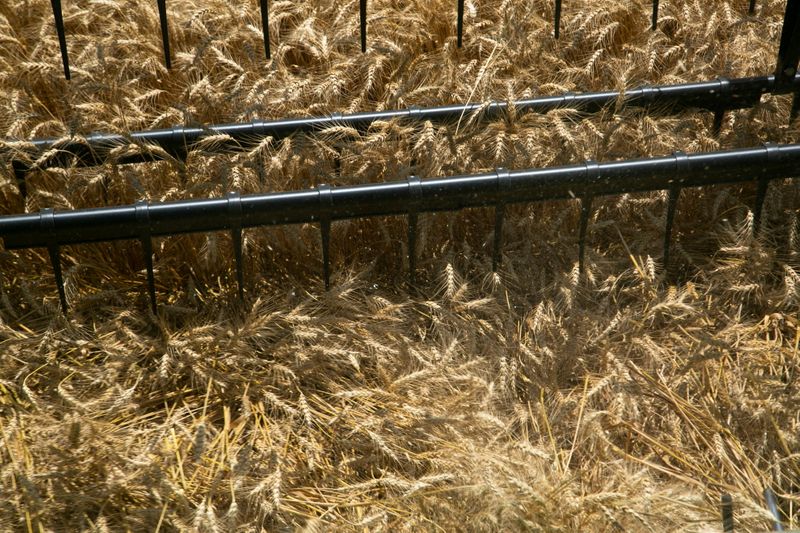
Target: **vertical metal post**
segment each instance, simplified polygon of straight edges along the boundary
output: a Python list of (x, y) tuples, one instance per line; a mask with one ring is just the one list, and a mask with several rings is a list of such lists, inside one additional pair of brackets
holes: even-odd
[(61, 0), (51, 0), (51, 4), (55, 22), (56, 29), (58, 37), (65, 79), (70, 80), (71, 78), (65, 32), (61, 2)]
[(756, 5), (756, 0), (750, 0), (749, 9), (749, 14), (752, 15), (754, 14)]

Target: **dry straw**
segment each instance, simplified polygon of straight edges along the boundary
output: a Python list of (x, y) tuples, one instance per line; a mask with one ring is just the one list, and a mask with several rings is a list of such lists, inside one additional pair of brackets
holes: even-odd
[[(666, 197), (659, 193), (599, 201), (591, 223), (585, 280), (573, 264), (580, 208), (568, 202), (508, 208), (503, 271), (489, 277), (493, 216), (484, 210), (419, 217), (419, 289), (410, 293), (400, 276), (406, 224), (395, 218), (334, 224), (332, 291), (320, 292), (318, 231), (309, 226), (244, 232), (249, 285), (244, 305), (237, 304), (231, 245), (227, 235), (172, 237), (154, 242), (159, 293), (171, 295), (156, 318), (139, 292), (145, 272), (136, 242), (65, 248), (65, 275), (73, 310), (68, 319), (59, 315), (44, 252), (0, 253), (0, 529), (39, 531), (426, 530), (512, 531), (720, 531), (719, 494), (733, 494), (737, 531), (764, 531), (772, 522), (761, 495), (768, 485), (778, 494), (787, 524), (796, 527), (800, 464), (798, 284), (797, 188), (788, 182), (771, 188), (760, 233), (752, 235), (751, 186), (684, 191), (675, 224), (676, 281), (664, 278), (659, 259)], [(505, 98), (759, 74), (772, 70), (784, 1), (764, 0), (750, 17), (744, 1), (661, 1), (659, 29), (649, 31), (650, 1), (565, 2), (559, 42), (553, 40), (551, 1), (466, 1), (464, 48), (455, 47), (455, 1), (370, 2), (368, 51), (360, 54), (356, 2), (274, 1), (269, 8), (273, 60), (265, 62), (257, 3), (169, 1), (173, 69), (163, 68), (156, 3), (119, 0), (65, 2), (73, 80), (64, 81), (48, 2), (13, 0), (0, 4), (0, 137), (25, 138), (209, 123)], [(728, 114), (718, 138), (706, 113), (665, 117), (621, 110), (590, 118), (567, 110), (482, 125), (466, 115), (458, 127), (379, 123), (363, 134), (335, 131), (264, 142), (250, 152), (233, 155), (197, 153), (179, 162), (32, 172), (27, 209), (66, 208), (220, 195), (234, 188), (246, 193), (476, 171), (501, 166), (511, 168), (748, 146), (765, 141), (798, 142), (796, 126), (787, 127), (788, 98), (771, 96), (755, 109)], [(0, 212), (22, 212), (12, 172), (0, 176)]]

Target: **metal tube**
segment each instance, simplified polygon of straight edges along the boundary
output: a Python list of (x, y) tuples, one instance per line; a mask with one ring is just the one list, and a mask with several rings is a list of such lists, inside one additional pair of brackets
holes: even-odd
[[(56, 154), (37, 164), (36, 168), (98, 165), (109, 158), (109, 152), (115, 147), (133, 143), (158, 146), (169, 153), (183, 153), (193, 149), (198, 142), (211, 135), (225, 135), (230, 138), (219, 142), (214, 150), (239, 150), (257, 143), (268, 135), (277, 140), (299, 133), (308, 134), (335, 126), (349, 126), (364, 132), (375, 122), (396, 119), (419, 121), (449, 122), (482, 109), (484, 119), (500, 118), (512, 104), (519, 113), (544, 113), (561, 108), (570, 108), (589, 113), (598, 112), (619, 102), (624, 106), (641, 107), (663, 112), (700, 108), (715, 112), (751, 107), (760, 101), (761, 95), (766, 93), (783, 94), (800, 90), (800, 76), (795, 76), (790, 86), (777, 86), (774, 75), (764, 76), (671, 85), (640, 87), (623, 92), (614, 91), (541, 97), (513, 102), (493, 102), (486, 106), (478, 103), (456, 104), (422, 109), (418, 108), (323, 116), (213, 125), (206, 127), (179, 127), (135, 132), (128, 135), (100, 133), (60, 142), (55, 138), (35, 139), (30, 141), (32, 158), (54, 148), (58, 150)], [(157, 154), (140, 154), (120, 158), (117, 163), (131, 163), (163, 159)], [(22, 175), (28, 167), (15, 157), (16, 152), (5, 152)]]
[[(325, 202), (323, 210), (320, 202), (321, 188), (288, 192), (242, 196), (240, 221), (231, 222), (228, 198), (193, 200), (149, 204), (148, 211), (149, 235), (153, 237), (194, 232), (227, 231), (248, 227), (342, 220), (365, 217), (454, 210), (514, 203), (588, 197), (689, 187), (793, 177), (800, 163), (800, 144), (787, 144), (687, 155), (651, 158), (436, 178), (423, 180), (412, 190), (406, 180), (344, 187), (325, 187)], [(135, 206), (130, 205), (50, 213), (46, 232), (43, 228), (42, 213), (0, 216), (0, 235), (7, 249), (28, 248), (141, 238)]]

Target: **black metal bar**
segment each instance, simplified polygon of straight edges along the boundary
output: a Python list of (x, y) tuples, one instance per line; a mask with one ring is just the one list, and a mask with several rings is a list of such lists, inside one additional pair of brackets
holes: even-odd
[(734, 526), (733, 503), (732, 498), (730, 494), (721, 494), (721, 511), (722, 517), (723, 533), (734, 533)]
[(657, 25), (659, 13), (659, 0), (653, 0), (651, 30), (654, 31), (657, 29)]
[[(113, 148), (131, 143), (157, 146), (169, 153), (183, 155), (208, 135), (223, 135), (229, 138), (218, 143), (216, 150), (241, 150), (257, 143), (268, 135), (279, 140), (294, 134), (309, 134), (338, 125), (349, 126), (364, 132), (375, 122), (396, 119), (418, 121), (455, 122), (464, 114), (479, 112), (485, 121), (504, 116), (509, 105), (513, 105), (518, 113), (546, 113), (553, 110), (567, 107), (588, 113), (595, 113), (616, 105), (621, 100), (623, 105), (664, 113), (690, 109), (703, 109), (715, 112), (721, 109), (731, 110), (751, 107), (759, 102), (763, 93), (784, 94), (800, 89), (800, 76), (788, 87), (776, 87), (775, 76), (756, 77), (659, 86), (649, 86), (630, 89), (622, 93), (614, 91), (541, 97), (516, 101), (511, 104), (504, 102), (455, 104), (422, 109), (418, 108), (288, 119), (214, 125), (203, 127), (178, 127), (136, 132), (126, 135), (98, 133), (61, 142), (55, 138), (35, 139), (20, 147), (0, 153), (8, 159), (21, 161), (19, 152), (26, 149), (31, 159), (37, 159), (46, 152), (55, 149), (55, 155), (26, 168), (40, 168), (97, 165), (108, 159)], [(142, 154), (115, 159), (120, 164), (158, 160), (160, 155)]]
[(554, 38), (559, 40), (560, 34), (560, 27), (562, 7), (562, 0), (555, 0), (554, 25)]
[(328, 288), (330, 281), (330, 226), (333, 221), (365, 217), (455, 210), (504, 204), (576, 198), (583, 199), (579, 247), (584, 248), (592, 197), (598, 196), (774, 179), (796, 177), (800, 163), (800, 144), (786, 144), (688, 155), (684, 158), (673, 156), (599, 163), (590, 161), (580, 165), (509, 171), (498, 188), (498, 172), (421, 180), (411, 187), (408, 180), (332, 188), (326, 185), (314, 189), (240, 197), (241, 217), (232, 222), (227, 198), (87, 209), (62, 212), (0, 216), (0, 236), (8, 250), (41, 247), (50, 249), (62, 301), (66, 305), (56, 251), (63, 245), (131, 239), (141, 240), (148, 258), (148, 282), (152, 304), (155, 297), (151, 250), (148, 245), (153, 237), (185, 233), (219, 231), (251, 227), (319, 222), (322, 227), (323, 274)]
[(260, 7), (261, 15), (262, 29), (266, 59), (268, 60), (271, 58), (270, 43), (269, 20), (269, 0), (260, 0)]
[(65, 32), (61, 2), (61, 0), (51, 0), (52, 12), (53, 10), (55, 24), (58, 37), (65, 79), (70, 80), (71, 78)]
[(457, 5), (457, 47), (460, 48), (462, 47), (463, 39), (463, 29), (464, 7), (464, 0), (458, 0)]
[(166, 0), (157, 0), (159, 15), (165, 64), (167, 69), (171, 69), (171, 59), (169, 38), (167, 14), (166, 9)]
[(751, 15), (755, 13), (756, 1), (757, 0), (750, 0), (749, 9), (748, 11)]
[[(408, 215), (411, 200), (417, 203), (419, 212), (453, 211), (469, 207), (491, 207), (500, 202), (507, 204), (664, 190), (677, 185), (682, 188), (793, 177), (800, 163), (800, 144), (784, 144), (687, 155), (683, 164), (674, 155), (651, 158), (510, 171), (504, 189), (498, 190), (496, 172), (420, 180), (419, 199), (412, 198), (407, 180), (333, 188), (326, 186), (298, 191), (241, 196), (242, 228), (317, 222), (328, 217), (331, 221), (374, 216)], [(74, 210), (54, 213), (53, 237), (42, 231), (39, 213), (0, 216), (0, 235), (7, 249), (45, 247), (53, 239), (61, 245), (132, 239), (139, 239), (135, 205)], [(153, 237), (196, 232), (231, 230), (227, 198), (149, 204), (150, 233)]]
[(367, 43), (367, 0), (360, 0), (360, 26), (361, 48), (362, 53), (366, 53)]

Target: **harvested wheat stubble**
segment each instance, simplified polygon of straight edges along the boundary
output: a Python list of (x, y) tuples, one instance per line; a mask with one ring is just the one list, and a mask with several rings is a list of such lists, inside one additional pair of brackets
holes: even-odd
[[(247, 304), (236, 304), (231, 244), (225, 235), (174, 237), (155, 242), (161, 313), (151, 317), (141, 288), (144, 265), (136, 242), (65, 248), (65, 274), (72, 312), (62, 317), (44, 250), (0, 254), (0, 529), (49, 531), (218, 530), (719, 531), (719, 493), (733, 494), (737, 531), (764, 531), (772, 523), (761, 494), (767, 485), (777, 493), (788, 525), (796, 527), (800, 462), (798, 398), (800, 277), (797, 185), (774, 183), (765, 202), (765, 228), (752, 235), (752, 186), (685, 190), (677, 213), (673, 258), (680, 266), (676, 283), (664, 278), (659, 261), (665, 202), (664, 193), (605, 199), (592, 217), (585, 280), (574, 263), (579, 206), (564, 201), (507, 210), (503, 271), (490, 276), (493, 215), (488, 209), (420, 217), (418, 286), (409, 291), (402, 266), (406, 223), (400, 219), (341, 222), (333, 226), (334, 285), (327, 294), (320, 289), (318, 231), (311, 226), (246, 232)], [(466, 2), (464, 48), (456, 49), (454, 1), (370, 2), (368, 51), (360, 54), (357, 3), (277, 1), (270, 5), (272, 61), (265, 64), (258, 3), (169, 1), (173, 70), (164, 69), (155, 2), (77, 0), (64, 5), (73, 81), (64, 80), (48, 2), (9, 0), (0, 6), (0, 136), (20, 138), (148, 128), (495, 99), (760, 74), (772, 71), (785, 1), (765, 0), (748, 16), (746, 1), (661, 1), (658, 31), (649, 32), (650, 1), (565, 2), (559, 42), (552, 40), (552, 1)], [(750, 146), (764, 141), (797, 142), (797, 125), (787, 126), (789, 98), (769, 96), (754, 110), (729, 113), (717, 138), (707, 112), (660, 117), (625, 111), (589, 117), (567, 110), (477, 125), (467, 115), (458, 126), (378, 124), (365, 134), (337, 131), (264, 143), (248, 154), (191, 154), (187, 162), (37, 171), (24, 207), (10, 169), (0, 177), (0, 212), (91, 206), (309, 187), (322, 182), (342, 184), (564, 163)]]

